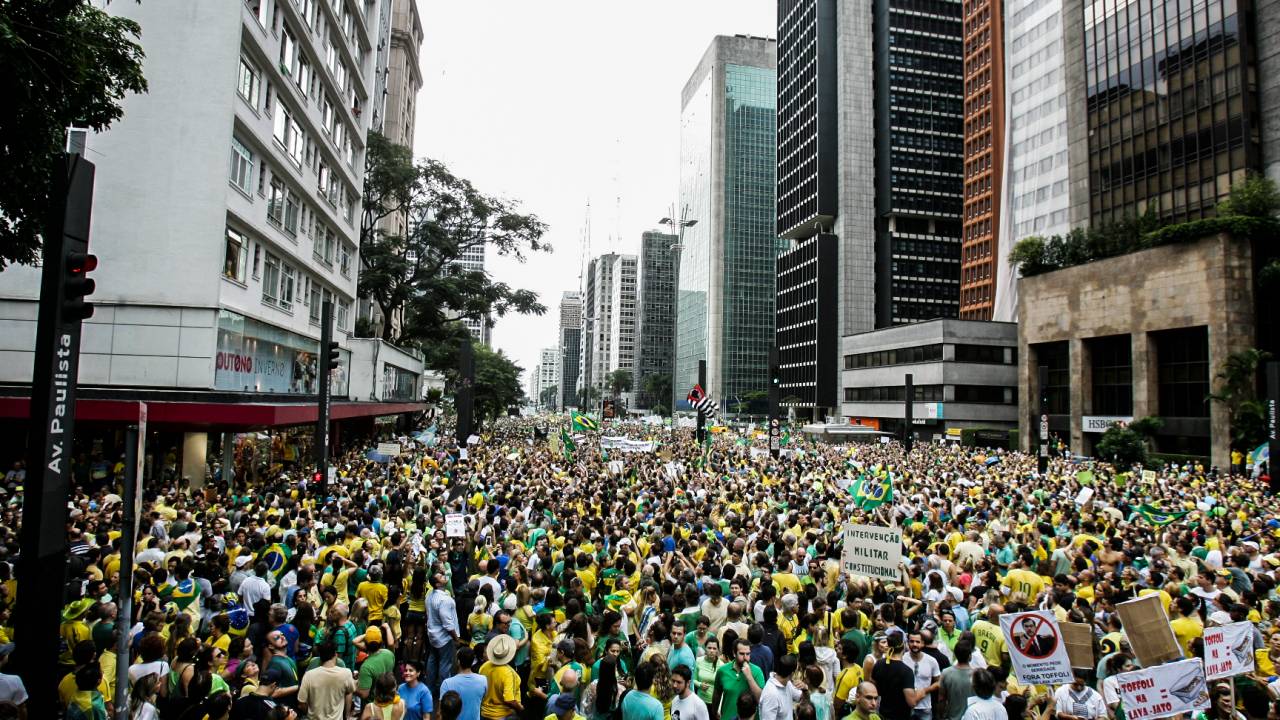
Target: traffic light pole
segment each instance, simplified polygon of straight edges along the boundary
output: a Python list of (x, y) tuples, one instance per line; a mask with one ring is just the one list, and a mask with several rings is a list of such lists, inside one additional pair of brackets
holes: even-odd
[[(696, 432), (697, 443), (702, 444), (705, 440), (706, 430), (705, 426), (706, 416), (702, 409), (697, 409)], [(698, 360), (698, 387), (703, 388), (705, 393), (706, 388), (706, 360)]]
[(909, 452), (912, 450), (914, 438), (914, 393), (913, 374), (907, 373), (904, 380), (905, 390), (904, 425), (905, 425), (903, 442), (905, 450)]
[(81, 323), (92, 311), (80, 298), (93, 292), (93, 283), (83, 275), (97, 263), (87, 254), (94, 180), (94, 165), (75, 154), (65, 156), (55, 169), (52, 196), (55, 201), (43, 240), (43, 261), (30, 408), (26, 488), (22, 510), (21, 549), (17, 565), (18, 594), (14, 622), (17, 658), (10, 665), (21, 675), (28, 693), (27, 717), (52, 719), (61, 712), (57, 697), (60, 612), (63, 605), (68, 546), (66, 534), (67, 500), (70, 495)]
[(1039, 433), (1037, 461), (1038, 472), (1042, 475), (1047, 474), (1049, 461), (1049, 437), (1047, 388), (1048, 382), (1048, 366), (1040, 365), (1037, 370), (1039, 388)]
[(781, 436), (779, 415), (780, 393), (780, 373), (779, 354), (777, 346), (773, 344), (769, 351), (770, 384), (768, 390), (768, 437), (769, 449), (771, 458), (775, 459), (779, 458)]
[(317, 483), (323, 496), (327, 491), (329, 456), (329, 439), (331, 404), (332, 337), (333, 331), (332, 302), (326, 301), (322, 303), (321, 320), (321, 333), (319, 359), (318, 417), (315, 438), (315, 446), (317, 473)]

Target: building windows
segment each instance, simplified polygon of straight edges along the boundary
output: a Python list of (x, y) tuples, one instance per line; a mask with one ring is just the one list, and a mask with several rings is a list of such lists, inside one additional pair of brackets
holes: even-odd
[(225, 260), (223, 276), (240, 283), (245, 283), (249, 260), (249, 244), (247, 238), (242, 234), (228, 227), (226, 231)]
[(252, 193), (252, 180), (253, 158), (252, 152), (233, 136), (231, 145), (230, 168), (230, 180), (232, 184), (247, 195)]
[(281, 35), (280, 64), (280, 69), (284, 74), (292, 76), (296, 75), (298, 58), (298, 46), (293, 33), (286, 22), (283, 28)]
[(279, 306), (285, 310), (291, 310), (294, 299), (296, 276), (295, 269), (291, 266), (287, 264), (282, 264), (281, 269), (280, 281)]
[(267, 216), (269, 221), (278, 226), (282, 225), (283, 221), (284, 209), (286, 194), (285, 186), (283, 180), (277, 176), (273, 176), (270, 183), (267, 207)]
[[(906, 394), (905, 386), (886, 386), (879, 387), (844, 388), (844, 402), (905, 402)], [(914, 401), (927, 402), (941, 402), (943, 398), (943, 385), (914, 385)]]
[(311, 281), (309, 292), (309, 323), (317, 325), (321, 322), (322, 290), (318, 283)]
[(268, 5), (267, 0), (247, 0), (246, 4), (255, 18), (262, 27), (266, 28), (268, 24)]
[(942, 360), (942, 344), (937, 344), (855, 354), (845, 356), (845, 369), (854, 369), (879, 367)]
[(279, 300), (279, 288), (282, 276), (280, 259), (271, 253), (267, 252), (264, 267), (262, 282), (263, 301), (275, 306)]
[(284, 228), (289, 235), (296, 235), (300, 209), (300, 200), (297, 194), (290, 190), (287, 194), (285, 201), (283, 223)]
[(341, 243), (339, 254), (339, 269), (341, 274), (345, 277), (350, 277), (351, 267), (351, 251), (349, 246), (345, 243)]
[(1166, 331), (1154, 335), (1155, 347), (1158, 359), (1159, 415), (1163, 417), (1208, 417), (1210, 408), (1207, 399), (1210, 392), (1210, 372), (1207, 327), (1200, 327)]
[(348, 324), (350, 305), (349, 301), (345, 300), (339, 300), (335, 309), (335, 320), (337, 329), (345, 331), (348, 329)]
[(332, 267), (337, 241), (336, 233), (331, 229), (327, 227), (317, 227), (315, 242), (315, 246), (313, 251), (315, 259), (321, 262), (328, 267)]
[(256, 109), (259, 89), (259, 79), (258, 70), (242, 56), (240, 60), (237, 88), (238, 93), (243, 100)]
[(296, 167), (301, 168), (303, 157), (303, 141), (298, 123), (292, 115), (281, 103), (277, 102), (274, 117), (274, 138), (286, 152)]
[(1092, 362), (1092, 415), (1128, 416), (1133, 413), (1131, 340), (1129, 334), (1090, 339), (1086, 341)]
[(960, 344), (956, 344), (955, 349), (955, 362), (966, 362), (996, 364), (1016, 364), (1016, 347)]
[(999, 404), (1016, 404), (1016, 388), (1008, 387), (977, 385), (954, 385), (954, 401), (968, 403)]

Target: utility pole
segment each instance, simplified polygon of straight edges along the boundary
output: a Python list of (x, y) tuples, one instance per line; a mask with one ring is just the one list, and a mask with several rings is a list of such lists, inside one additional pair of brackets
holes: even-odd
[(770, 382), (768, 390), (768, 438), (770, 457), (777, 460), (780, 454), (780, 441), (781, 437), (779, 413), (780, 395), (780, 364), (778, 347), (775, 343), (769, 350), (769, 360)]
[[(702, 408), (698, 406), (697, 411), (696, 434), (697, 443), (704, 443), (706, 432), (705, 424), (706, 416)], [(698, 386), (706, 392), (706, 360), (698, 360)]]
[(905, 400), (904, 417), (905, 429), (903, 442), (905, 450), (909, 452), (912, 450), (914, 437), (914, 393), (913, 374), (907, 373), (905, 376)]
[[(137, 424), (126, 428), (125, 486), (123, 495), (124, 513), (120, 548), (133, 548), (136, 542), (141, 518), (142, 478), (142, 466), (145, 450), (147, 404), (139, 402)], [(132, 627), (134, 623), (132, 602), (134, 585), (133, 552), (123, 552), (120, 559), (119, 574), (120, 582), (118, 622), (121, 628)], [(128, 663), (117, 663), (115, 682), (115, 720), (129, 720), (129, 694)], [(129, 633), (120, 631), (116, 647), (117, 658), (129, 658)]]
[(49, 215), (43, 240), (43, 261), (30, 408), (26, 490), (22, 511), (21, 548), (17, 566), (18, 594), (14, 622), (17, 657), (11, 665), (22, 677), (28, 693), (27, 716), (35, 718), (56, 717), (62, 709), (57, 697), (60, 611), (63, 606), (68, 548), (66, 533), (67, 499), (71, 494), (71, 459), (73, 448), (81, 325), (94, 311), (84, 300), (96, 287), (86, 275), (97, 267), (97, 260), (88, 250), (95, 167), (75, 153), (63, 155), (52, 170), (54, 207)]
[(1048, 377), (1048, 366), (1041, 364), (1038, 368), (1039, 402), (1039, 427), (1038, 460), (1037, 465), (1040, 475), (1047, 473), (1049, 456), (1049, 430), (1048, 413), (1049, 405), (1047, 393)]
[(318, 415), (315, 437), (315, 458), (317, 469), (313, 484), (322, 490), (322, 494), (327, 491), (329, 454), (329, 438), (331, 407), (331, 373), (339, 361), (338, 345), (332, 338), (333, 333), (332, 302), (326, 301), (322, 303), (321, 320), (321, 332), (319, 362)]

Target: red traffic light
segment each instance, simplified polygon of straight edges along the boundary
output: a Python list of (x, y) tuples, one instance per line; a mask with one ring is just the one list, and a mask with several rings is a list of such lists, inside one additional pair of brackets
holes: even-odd
[(72, 274), (82, 274), (96, 270), (98, 263), (96, 255), (84, 253), (72, 252), (67, 255), (67, 271)]
[(84, 298), (93, 294), (96, 288), (95, 280), (87, 277), (87, 273), (97, 269), (98, 261), (95, 255), (72, 251), (65, 255), (65, 274), (62, 281), (63, 300), (62, 305), (62, 321), (67, 322), (77, 322), (93, 317), (93, 307), (85, 302)]
[(316, 471), (313, 476), (313, 481), (317, 484), (321, 483), (322, 478), (322, 474), (320, 471)]

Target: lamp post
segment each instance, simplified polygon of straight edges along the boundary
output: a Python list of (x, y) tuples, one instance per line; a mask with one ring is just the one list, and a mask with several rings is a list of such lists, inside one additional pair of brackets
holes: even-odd
[[(659, 220), (660, 224), (669, 226), (671, 235), (677, 236), (677, 241), (668, 248), (673, 254), (673, 298), (672, 317), (673, 335), (672, 342), (673, 348), (672, 373), (674, 377), (678, 354), (678, 343), (679, 283), (681, 254), (685, 229), (697, 225), (698, 219), (688, 217), (688, 205), (681, 209), (679, 220), (675, 219), (674, 205), (669, 215)], [(676, 400), (679, 396), (679, 388), (674, 381), (672, 385), (671, 409), (673, 418), (676, 405)]]

